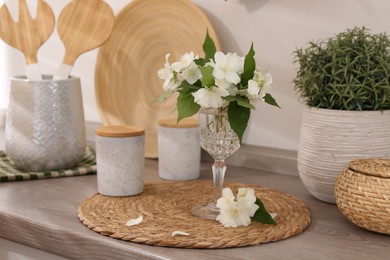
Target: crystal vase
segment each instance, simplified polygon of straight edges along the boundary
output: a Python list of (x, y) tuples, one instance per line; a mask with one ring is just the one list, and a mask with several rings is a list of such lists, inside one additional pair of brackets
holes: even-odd
[(201, 108), (199, 111), (199, 125), (200, 141), (201, 147), (209, 153), (213, 157), (214, 161), (212, 166), (213, 180), (213, 194), (211, 202), (203, 205), (199, 205), (192, 208), (192, 214), (198, 217), (215, 220), (219, 213), (219, 210), (216, 206), (217, 199), (221, 197), (221, 192), (223, 188), (224, 179), (226, 170), (225, 159), (239, 149), (240, 145), (239, 139), (236, 133), (231, 128), (229, 121), (228, 122), (227, 108)]

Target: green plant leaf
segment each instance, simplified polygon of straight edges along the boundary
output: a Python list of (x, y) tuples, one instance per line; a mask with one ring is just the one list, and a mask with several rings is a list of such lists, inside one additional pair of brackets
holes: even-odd
[(256, 108), (252, 105), (250, 103), (247, 97), (237, 95), (235, 96), (230, 96), (224, 97), (224, 99), (230, 102), (237, 102), (239, 106), (245, 107), (250, 109), (254, 109)]
[(254, 72), (256, 68), (256, 63), (254, 58), (255, 52), (253, 48), (253, 42), (248, 53), (245, 58), (244, 63), (244, 70), (241, 79), (241, 84), (244, 88), (245, 87), (248, 85), (248, 81), (252, 79), (254, 76)]
[(197, 58), (199, 59), (195, 59), (194, 61), (196, 65), (200, 66), (204, 66), (205, 62), (206, 61), (202, 58)]
[(188, 83), (186, 80), (184, 80), (179, 87), (179, 91), (191, 91), (192, 89), (192, 93), (193, 92), (199, 89), (201, 86), (200, 82), (198, 81), (193, 84)]
[(209, 35), (208, 31), (207, 29), (206, 37), (203, 45), (203, 49), (205, 54), (204, 62), (208, 63), (211, 58), (212, 60), (216, 52), (216, 47), (213, 40), (212, 39)]
[(259, 209), (257, 210), (252, 218), (254, 220), (258, 222), (260, 222), (264, 224), (273, 224), (273, 225), (277, 224), (270, 214), (269, 214), (265, 208), (264, 204), (262, 202), (259, 198), (256, 198), (256, 200), (255, 204), (259, 206)]
[(183, 88), (179, 93), (179, 95), (177, 99), (177, 107), (178, 113), (177, 122), (187, 117), (191, 117), (199, 111), (200, 107), (197, 103), (194, 102), (194, 98), (192, 94), (192, 93), (196, 91), (196, 88)]
[(296, 76), (293, 81), (295, 85), (295, 89), (308, 106), (331, 109), (342, 110), (381, 110), (390, 109), (390, 93), (387, 89), (390, 85), (390, 37), (385, 33), (371, 33), (366, 27), (355, 27), (337, 34), (327, 39), (314, 42), (309, 42), (307, 47), (298, 49), (294, 51), (294, 61), (298, 66), (296, 72)]
[(172, 95), (175, 91), (173, 90), (168, 90), (166, 91), (155, 100), (154, 99), (154, 103), (157, 102), (163, 102)]
[(215, 85), (215, 80), (213, 76), (212, 77), (213, 67), (209, 66), (205, 66), (207, 67), (199, 67), (200, 72), (201, 70), (202, 76), (202, 80), (201, 78), (202, 84), (202, 85), (206, 87), (210, 87)]
[(267, 104), (278, 107), (279, 109), (280, 107), (277, 103), (275, 99), (273, 98), (271, 94), (267, 93), (264, 97), (264, 100)]
[(241, 144), (243, 136), (243, 135), (247, 126), (250, 116), (250, 108), (245, 107), (241, 106), (235, 101), (229, 103), (228, 112), (228, 116), (230, 125), (234, 132), (238, 135)]

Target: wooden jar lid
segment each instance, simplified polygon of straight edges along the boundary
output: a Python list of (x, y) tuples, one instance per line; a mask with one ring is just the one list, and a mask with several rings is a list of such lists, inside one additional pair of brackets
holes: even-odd
[(135, 126), (125, 125), (115, 125), (111, 126), (105, 126), (97, 128), (96, 129), (95, 133), (99, 136), (108, 137), (127, 137), (140, 136), (145, 134), (145, 130), (143, 128)]
[(162, 119), (158, 121), (158, 125), (163, 127), (172, 128), (194, 128), (198, 127), (198, 120), (194, 118), (188, 118), (182, 119), (178, 124), (176, 118), (171, 118), (167, 119)]

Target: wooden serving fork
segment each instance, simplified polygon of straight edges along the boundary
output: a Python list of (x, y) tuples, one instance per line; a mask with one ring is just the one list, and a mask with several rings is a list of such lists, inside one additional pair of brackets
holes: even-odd
[(37, 55), (39, 49), (43, 43), (47, 40), (54, 30), (55, 22), (55, 18), (52, 10), (48, 4), (42, 0), (38, 0), (37, 13), (35, 20), (32, 18), (30, 14), (25, 0), (18, 0), (19, 4), (19, 19), (16, 23), (12, 18), (6, 5), (4, 4), (0, 9), (0, 38), (9, 45), (19, 50), (24, 54), (27, 66), (26, 65), (27, 78), (30, 80), (41, 80), (42, 78), (39, 69)]

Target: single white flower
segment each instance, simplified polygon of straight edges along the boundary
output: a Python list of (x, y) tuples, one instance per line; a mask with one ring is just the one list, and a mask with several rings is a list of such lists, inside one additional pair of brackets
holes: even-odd
[(249, 80), (248, 83), (247, 96), (251, 104), (253, 104), (260, 100), (264, 98), (265, 95), (269, 92), (271, 85), (273, 81), (271, 74), (267, 73), (262, 73), (261, 69), (257, 68), (255, 72), (254, 71), (254, 75), (253, 79)]
[(205, 88), (201, 88), (192, 94), (194, 97), (194, 101), (202, 107), (206, 107), (217, 108), (222, 107), (225, 101), (221, 98), (229, 95), (229, 91), (216, 87), (217, 86), (213, 86), (211, 87)]
[(130, 219), (128, 222), (127, 220), (126, 226), (130, 226), (128, 227), (140, 224), (143, 220), (143, 216), (142, 215), (140, 216), (139, 217), (135, 219)]
[(237, 201), (241, 202), (242, 203), (246, 203), (248, 208), (248, 214), (252, 217), (255, 213), (259, 207), (256, 203), (255, 205), (256, 199), (256, 198), (254, 190), (250, 188), (239, 188), (238, 191), (237, 197)]
[(259, 206), (255, 204), (256, 198), (253, 189), (245, 188), (240, 188), (237, 195), (237, 201), (235, 201), (235, 198), (230, 188), (224, 188), (222, 193), (222, 197), (217, 200), (217, 206), (220, 210), (220, 212), (216, 219), (226, 227), (248, 226), (251, 222), (251, 219), (259, 207)]
[(248, 207), (248, 203), (245, 201), (234, 201), (234, 202), (229, 205), (231, 206), (228, 206), (220, 210), (220, 214), (218, 215), (216, 220), (218, 221), (226, 227), (230, 227), (247, 226), (251, 223), (251, 217), (255, 214), (251, 212), (255, 211), (254, 212), (258, 209), (258, 205), (254, 204), (252, 206)]
[(270, 92), (271, 88), (271, 84), (273, 83), (273, 79), (270, 73), (266, 73), (262, 75), (264, 80), (263, 85), (260, 91), (259, 95), (260, 95), (263, 99), (265, 95)]
[(164, 65), (164, 68), (160, 69), (158, 72), (158, 77), (165, 80), (170, 77), (172, 73), (171, 72), (169, 61), (170, 54), (169, 53), (165, 55), (165, 59), (166, 61)]
[(222, 191), (222, 197), (217, 200), (216, 205), (219, 209), (223, 209), (232, 206), (230, 205), (234, 202), (235, 198), (231, 189), (229, 188), (224, 188)]
[(258, 82), (257, 82), (254, 80), (249, 80), (248, 83), (248, 87), (247, 91), (249, 96), (257, 96), (259, 95), (259, 91), (260, 91)]
[(222, 197), (228, 198), (234, 200), (234, 195), (231, 189), (227, 187), (223, 189), (222, 190)]
[(228, 91), (230, 96), (235, 96), (237, 94), (238, 90), (236, 86), (236, 85), (225, 80), (223, 80), (215, 79), (215, 83), (219, 88), (224, 89)]
[(168, 59), (169, 59), (170, 54), (169, 53), (165, 56), (166, 62), (163, 68), (158, 71), (158, 77), (164, 80), (165, 80), (163, 87), (164, 91), (170, 90), (174, 90), (180, 86), (182, 82), (182, 76), (178, 73), (172, 69)]
[(191, 65), (184, 70), (182, 76), (183, 74), (183, 78), (190, 84), (194, 84), (197, 81), (202, 78), (202, 76), (201, 72), (198, 67), (195, 63), (196, 62), (192, 62)]
[(225, 80), (230, 83), (237, 84), (241, 81), (239, 73), (240, 75), (243, 71), (244, 63), (244, 58), (239, 56), (235, 53), (230, 53), (225, 54), (221, 52), (216, 52), (214, 57), (215, 61), (207, 63), (214, 68), (212, 75), (219, 80)]
[(179, 61), (172, 64), (171, 66), (172, 70), (176, 71), (177, 72), (181, 72), (185, 69), (187, 68), (193, 63), (194, 59), (197, 59), (198, 57), (197, 55), (196, 58), (193, 52), (189, 52), (191, 53), (186, 53), (183, 55), (181, 57)]
[(243, 200), (247, 201), (247, 202), (252, 204), (256, 202), (256, 198), (254, 190), (250, 188), (239, 188), (238, 191), (237, 197), (237, 201)]

